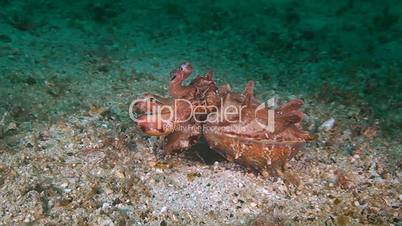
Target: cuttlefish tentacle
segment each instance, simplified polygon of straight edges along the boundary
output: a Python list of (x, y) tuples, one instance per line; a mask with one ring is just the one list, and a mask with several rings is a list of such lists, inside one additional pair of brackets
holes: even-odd
[(194, 91), (194, 87), (190, 86), (183, 86), (182, 82), (191, 75), (192, 71), (192, 66), (190, 63), (186, 62), (182, 64), (177, 68), (170, 73), (171, 79), (169, 89), (170, 95), (174, 98), (184, 98), (186, 97)]

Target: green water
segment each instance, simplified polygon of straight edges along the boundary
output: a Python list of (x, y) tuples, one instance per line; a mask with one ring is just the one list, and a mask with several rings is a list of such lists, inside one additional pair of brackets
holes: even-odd
[[(229, 82), (240, 88), (249, 79), (257, 80), (257, 87), (260, 92), (273, 90), (280, 95), (297, 95), (310, 100), (330, 104), (359, 107), (360, 114), (372, 121), (379, 119), (384, 131), (399, 133), (402, 127), (402, 20), (402, 2), (398, 0), (379, 1), (375, 0), (323, 1), (256, 1), (197, 1), (190, 3), (186, 1), (51, 1), (21, 1), (1, 0), (0, 5), (0, 46), (1, 112), (16, 111), (25, 106), (27, 113), (16, 118), (23, 121), (48, 120), (54, 115), (62, 115), (81, 106), (86, 96), (84, 86), (95, 95), (105, 95), (91, 85), (95, 81), (120, 78), (136, 72), (150, 74), (164, 82), (169, 71), (183, 60), (188, 60), (203, 70), (213, 68), (221, 82)], [(102, 76), (97, 76), (88, 68), (95, 64)], [(46, 86), (47, 82), (56, 86), (54, 90)], [(81, 85), (81, 90), (70, 87), (78, 87), (77, 83)]]

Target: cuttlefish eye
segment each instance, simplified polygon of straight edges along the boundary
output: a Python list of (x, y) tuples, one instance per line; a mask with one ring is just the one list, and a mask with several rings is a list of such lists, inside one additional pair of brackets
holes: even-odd
[(179, 68), (181, 72), (182, 71), (191, 71), (192, 69), (192, 65), (190, 63), (186, 62), (182, 64), (181, 64)]

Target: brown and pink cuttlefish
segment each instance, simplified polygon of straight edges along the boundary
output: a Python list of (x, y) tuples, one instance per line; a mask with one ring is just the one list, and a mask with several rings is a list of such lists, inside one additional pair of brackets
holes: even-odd
[(137, 126), (147, 135), (164, 137), (163, 149), (166, 155), (186, 151), (203, 136), (207, 142), (208, 146), (219, 153), (229, 161), (235, 162), (253, 171), (266, 175), (276, 175), (276, 170), (282, 170), (287, 162), (296, 155), (305, 142), (313, 138), (308, 133), (302, 130), (300, 125), (303, 119), (303, 114), (300, 109), (303, 104), (303, 100), (295, 99), (275, 109), (271, 109), (255, 98), (253, 93), (254, 85), (253, 81), (248, 82), (242, 94), (233, 92), (228, 84), (218, 88), (213, 79), (213, 75), (210, 70), (205, 76), (198, 76), (188, 85), (183, 85), (183, 81), (189, 77), (192, 72), (192, 67), (190, 63), (184, 63), (172, 71), (169, 87), (170, 99), (152, 94), (146, 94), (136, 101), (135, 108), (141, 114), (136, 120)]

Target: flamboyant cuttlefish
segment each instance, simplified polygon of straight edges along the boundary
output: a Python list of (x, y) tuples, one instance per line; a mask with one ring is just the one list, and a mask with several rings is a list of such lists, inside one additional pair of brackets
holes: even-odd
[(169, 86), (170, 98), (166, 98), (151, 94), (146, 94), (141, 98), (136, 100), (134, 106), (141, 115), (136, 120), (137, 125), (147, 136), (164, 136), (163, 149), (166, 154), (171, 154), (187, 150), (203, 136), (211, 149), (215, 150), (228, 160), (239, 164), (263, 175), (276, 175), (277, 170), (283, 169), (288, 160), (295, 156), (304, 143), (312, 138), (309, 134), (301, 129), (300, 123), (304, 117), (300, 109), (303, 104), (303, 100), (295, 99), (275, 109), (269, 107), (253, 96), (254, 82), (250, 81), (246, 85), (243, 93), (234, 93), (228, 84), (218, 88), (214, 82), (211, 70), (206, 75), (197, 77), (186, 87), (182, 82), (192, 74), (192, 67), (190, 63), (184, 63), (171, 72), (171, 78)]

